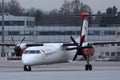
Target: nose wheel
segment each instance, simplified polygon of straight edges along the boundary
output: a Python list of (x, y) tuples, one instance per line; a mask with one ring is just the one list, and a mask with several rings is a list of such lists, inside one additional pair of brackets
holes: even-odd
[(24, 71), (31, 71), (31, 67), (28, 65), (24, 65)]

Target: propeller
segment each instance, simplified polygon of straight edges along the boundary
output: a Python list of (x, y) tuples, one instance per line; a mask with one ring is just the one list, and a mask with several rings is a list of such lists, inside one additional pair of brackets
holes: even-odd
[(15, 50), (15, 55), (17, 56), (21, 56), (20, 51), (21, 53), (21, 47), (20, 46), (25, 39), (25, 37), (23, 38), (19, 44), (19, 45), (16, 44), (12, 36), (11, 37), (11, 38), (13, 42), (15, 45), (14, 52)]
[(65, 50), (77, 50), (75, 55), (73, 59), (73, 61), (75, 61), (78, 55), (82, 55), (87, 61), (87, 56), (84, 54), (83, 49), (87, 48), (91, 48), (91, 46), (90, 45), (84, 46), (82, 46), (84, 41), (85, 36), (84, 35), (80, 41), (80, 43), (77, 43), (73, 37), (71, 35), (71, 39), (74, 45), (75, 43), (76, 45), (76, 47), (68, 48)]

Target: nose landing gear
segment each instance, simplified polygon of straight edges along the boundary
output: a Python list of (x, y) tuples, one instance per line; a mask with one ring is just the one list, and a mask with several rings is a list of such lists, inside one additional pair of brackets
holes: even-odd
[(31, 71), (31, 67), (28, 65), (24, 65), (24, 71)]

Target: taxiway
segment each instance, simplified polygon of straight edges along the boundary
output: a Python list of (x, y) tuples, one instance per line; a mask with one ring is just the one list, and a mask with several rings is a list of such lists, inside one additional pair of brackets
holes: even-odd
[(17, 60), (7, 61), (9, 60), (0, 60), (0, 79), (3, 80), (39, 80), (37, 79), (42, 80), (114, 80), (112, 79), (117, 80), (119, 80), (120, 78), (120, 62), (106, 62), (92, 61), (91, 63), (93, 66), (93, 70), (91, 71), (86, 71), (84, 70), (84, 66), (86, 62), (83, 61), (68, 63), (55, 64), (49, 65), (44, 65), (36, 66), (32, 67), (32, 71), (30, 72), (24, 72), (23, 69), (23, 63), (22, 65), (21, 61)]

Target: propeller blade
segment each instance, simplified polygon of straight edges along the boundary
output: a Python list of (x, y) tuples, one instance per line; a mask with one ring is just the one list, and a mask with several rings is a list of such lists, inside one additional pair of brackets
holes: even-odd
[(82, 56), (87, 60), (87, 56), (81, 51), (80, 51)]
[(77, 54), (82, 55), (87, 61), (87, 56), (83, 53), (82, 49), (79, 49)]
[(84, 41), (85, 35), (84, 35), (81, 40), (80, 43), (79, 47), (80, 46), (81, 47)]
[(11, 38), (14, 44), (16, 45), (14, 40), (12, 36), (11, 37)]
[(77, 43), (73, 37), (71, 35), (71, 41), (72, 39), (73, 43), (77, 44)]
[(81, 50), (79, 49), (77, 49), (76, 53), (73, 59), (73, 61), (76, 60), (78, 54), (79, 56), (81, 52)]
[(78, 48), (80, 49), (77, 49), (77, 51), (73, 59), (73, 61), (76, 60), (77, 56), (78, 55), (82, 55), (87, 61), (87, 56), (83, 53), (82, 49)]
[(19, 46), (20, 46), (25, 39), (25, 36), (20, 43)]
[(77, 51), (73, 59), (73, 61), (75, 61), (77, 57)]

